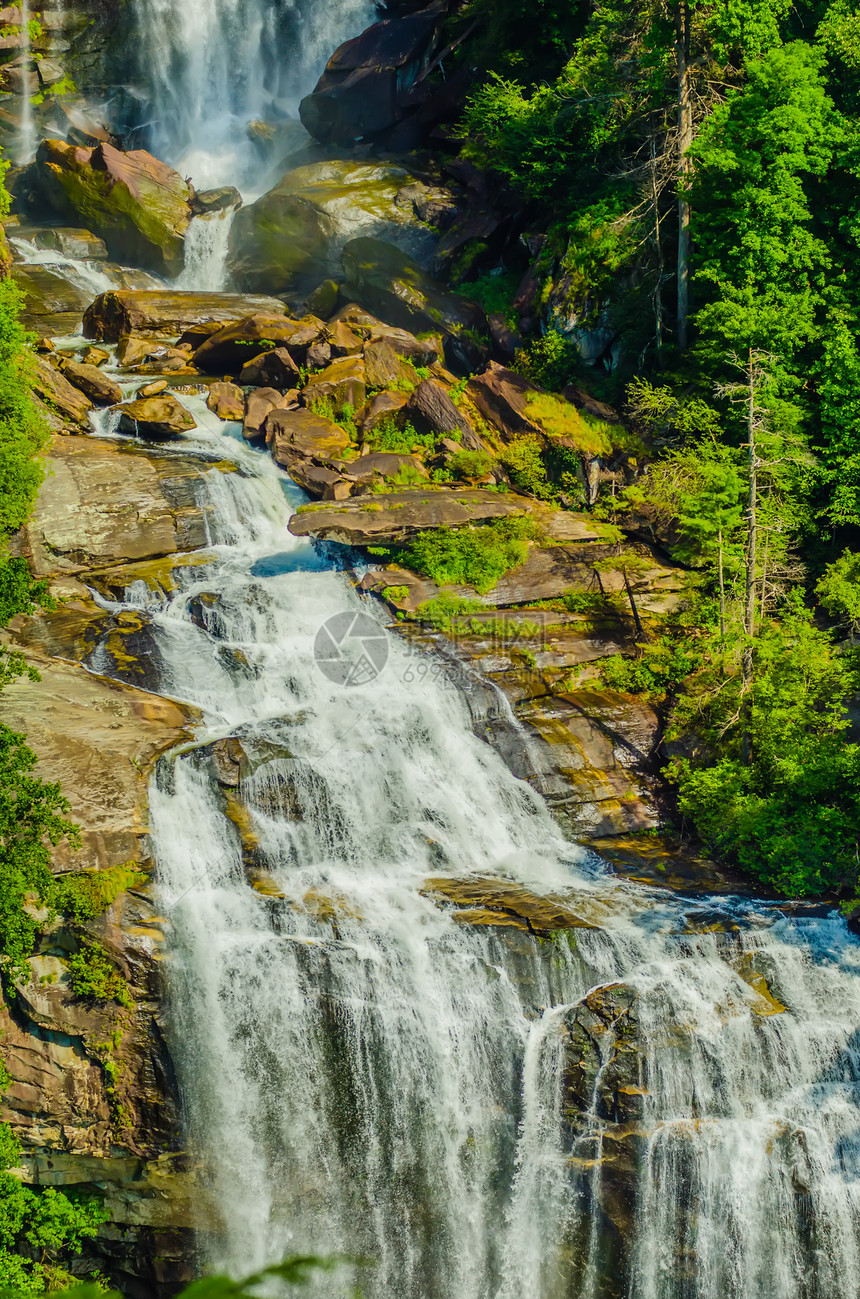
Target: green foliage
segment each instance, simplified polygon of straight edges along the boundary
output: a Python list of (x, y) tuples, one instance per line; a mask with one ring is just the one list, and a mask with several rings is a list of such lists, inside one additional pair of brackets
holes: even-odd
[(420, 620), (443, 632), (450, 632), (456, 623), (467, 615), (480, 612), (485, 608), (480, 602), (473, 599), (458, 597), (446, 592), (441, 592), (436, 597), (421, 604), (416, 611)]
[(555, 330), (550, 329), (544, 334), (532, 340), (516, 354), (516, 369), (535, 383), (550, 390), (559, 391), (570, 381), (578, 363), (578, 354), (574, 343)]
[(588, 457), (606, 456), (611, 453), (613, 433), (619, 432), (605, 421), (577, 408), (568, 401), (549, 393), (533, 393), (526, 400), (526, 413), (531, 420), (542, 428), (551, 442), (566, 445)]
[[(361, 1264), (362, 1260), (336, 1257), (294, 1256), (240, 1281), (223, 1276), (213, 1276), (193, 1282), (181, 1291), (178, 1299), (260, 1299), (261, 1286), (271, 1293), (270, 1282), (277, 1281), (292, 1286), (305, 1286), (316, 1272), (330, 1272), (346, 1264)], [(123, 1299), (116, 1291), (107, 1292), (101, 1285), (83, 1284), (56, 1292), (56, 1299)], [(43, 1292), (25, 1287), (19, 1278), (11, 1276), (7, 1279), (0, 1278), (0, 1299), (23, 1299), (30, 1294)]]
[(515, 272), (504, 272), (500, 274), (490, 273), (459, 285), (459, 289), (465, 296), (479, 304), (487, 315), (500, 314), (504, 316), (509, 327), (514, 328), (517, 323), (517, 314), (513, 307), (513, 299), (518, 287), (519, 278)]
[(516, 517), (495, 520), (483, 526), (427, 531), (418, 534), (405, 545), (395, 548), (378, 548), (378, 553), (383, 553), (398, 563), (428, 577), (440, 585), (471, 585), (481, 595), (492, 589), (504, 574), (522, 564), (528, 555), (529, 541), (540, 536), (540, 530), (530, 517)]
[(815, 589), (821, 604), (839, 623), (848, 627), (855, 635), (860, 626), (860, 554), (846, 550), (839, 559), (827, 567)]
[(43, 901), (50, 896), (54, 884), (50, 869), (50, 845), (56, 845), (66, 836), (74, 845), (79, 842), (77, 828), (65, 817), (69, 809), (58, 785), (45, 782), (32, 774), (37, 760), (24, 738), (4, 725), (0, 725), (0, 857), (4, 865), (0, 877), (0, 951), (6, 958), (3, 974), (7, 981), (28, 973), (26, 959), (31, 953), (38, 927), (36, 922), (22, 907), (28, 893)]
[(416, 446), (432, 452), (436, 444), (436, 436), (431, 434), (418, 434), (412, 424), (407, 421), (401, 428), (393, 416), (386, 416), (370, 431), (366, 434), (365, 441), (372, 451), (400, 454), (410, 454)]
[(463, 449), (454, 454), (448, 462), (448, 470), (453, 478), (463, 481), (471, 481), (486, 476), (493, 468), (494, 460), (492, 456), (485, 452), (467, 450)]
[(63, 875), (54, 882), (50, 896), (51, 905), (59, 912), (79, 923), (91, 921), (104, 913), (121, 894), (144, 883), (148, 876), (131, 862), (100, 870), (91, 870)]
[(83, 999), (102, 1002), (116, 1001), (122, 1006), (131, 1007), (132, 1001), (127, 983), (103, 948), (94, 941), (82, 938), (78, 951), (67, 958), (69, 986), (74, 995)]
[[(27, 1188), (11, 1170), (21, 1164), (21, 1149), (9, 1125), (0, 1123), (0, 1292), (28, 1296), (56, 1290), (74, 1282), (65, 1265), (81, 1252), (84, 1241), (94, 1238), (100, 1225), (109, 1219), (103, 1204), (91, 1197), (74, 1197), (50, 1188), (36, 1192)], [(101, 1293), (101, 1287), (90, 1287), (94, 1293)]]

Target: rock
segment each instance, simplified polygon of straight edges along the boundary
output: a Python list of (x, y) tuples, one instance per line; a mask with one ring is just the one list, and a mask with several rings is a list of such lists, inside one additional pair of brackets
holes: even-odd
[(407, 364), (398, 354), (390, 341), (384, 338), (377, 338), (366, 344), (363, 351), (365, 365), (367, 386), (371, 389), (388, 389), (406, 386), (408, 390), (417, 385), (418, 378), (414, 368)]
[(132, 369), (144, 362), (155, 349), (157, 345), (152, 339), (133, 335), (123, 335), (118, 342), (116, 350), (116, 359), (123, 368)]
[[(279, 390), (262, 387), (248, 394), (242, 418), (243, 422), (243, 437), (250, 442), (265, 438), (264, 424), (271, 411), (287, 404), (284, 394)], [(290, 404), (298, 407), (297, 397)]]
[(114, 408), (120, 413), (120, 430), (125, 433), (155, 439), (168, 438), (196, 428), (196, 422), (173, 394), (162, 394), (154, 397), (139, 399)]
[(94, 404), (78, 389), (67, 380), (60, 371), (39, 355), (33, 359), (33, 390), (46, 404), (50, 409), (55, 411), (65, 420), (79, 428), (89, 429), (89, 414)]
[(239, 376), (239, 383), (243, 386), (266, 388), (272, 388), (283, 391), (296, 387), (299, 379), (299, 369), (286, 348), (278, 348), (253, 358), (244, 365)]
[(328, 341), (320, 341), (315, 343), (308, 349), (307, 356), (307, 368), (312, 371), (323, 369), (329, 364), (332, 358), (332, 350)]
[(146, 267), (171, 276), (179, 275), (184, 263), (184, 236), (191, 219), (189, 186), (176, 171), (144, 151), (123, 153), (104, 142), (91, 149), (65, 144), (57, 140), (46, 140), (40, 145), (34, 166), (36, 186), (44, 199), (61, 218), (85, 217), (87, 227), (104, 239), (113, 257), (120, 261)]
[(343, 475), (355, 481), (369, 481), (376, 478), (383, 479), (395, 477), (404, 470), (427, 479), (428, 473), (422, 462), (415, 455), (381, 452), (370, 452), (347, 464)]
[(349, 438), (345, 431), (332, 421), (305, 408), (286, 409), (278, 408), (273, 410), (266, 420), (266, 440), (277, 463), (288, 470), (295, 457), (309, 458), (322, 461), (339, 460), (349, 448)]
[(227, 382), (218, 382), (210, 384), (206, 407), (224, 421), (239, 422), (243, 420), (245, 403), (242, 391), (237, 385)]
[(329, 326), (332, 342), (341, 337), (335, 331), (345, 327), (350, 331), (346, 338), (357, 336), (364, 343), (384, 338), (397, 354), (417, 367), (434, 365), (444, 352), (442, 338), (438, 333), (425, 335), (420, 339), (407, 330), (386, 324), (355, 303), (349, 303), (335, 314)]
[(289, 528), (292, 535), (317, 537), (350, 545), (371, 545), (398, 542), (422, 530), (454, 527), (495, 518), (510, 517), (523, 513), (521, 507), (514, 499), (478, 489), (466, 489), (457, 492), (426, 488), (394, 491), (377, 498), (359, 497), (334, 505), (309, 506), (291, 518)]
[(543, 443), (544, 439), (543, 429), (527, 415), (526, 408), (529, 397), (540, 390), (522, 376), (491, 361), (483, 374), (473, 377), (467, 387), (468, 394), (483, 417), (500, 431), (507, 442), (525, 435), (537, 436)]
[[(411, 178), (405, 168), (386, 162), (368, 161), (346, 158), (316, 162), (293, 170), (283, 177), (278, 187), (280, 193), (294, 195), (311, 203), (326, 219), (332, 240), (343, 242), (362, 234), (369, 234), (407, 247), (412, 256), (431, 261), (436, 242), (435, 233), (419, 223), (412, 205), (399, 202), (404, 186)], [(329, 310), (319, 314), (332, 315), (334, 304)]]
[(193, 550), (208, 544), (203, 514), (196, 502), (195, 489), (202, 482), (200, 466), (177, 457), (161, 458), (127, 444), (102, 439), (56, 437), (47, 456), (46, 473), (33, 514), (23, 530), (22, 538), (32, 571), (37, 578), (78, 574), (128, 561), (148, 560)]
[(107, 363), (111, 358), (109, 352), (94, 346), (85, 349), (82, 355), (84, 363), (101, 367)]
[(573, 405), (598, 419), (606, 423), (615, 424), (621, 423), (621, 418), (616, 410), (608, 404), (600, 401), (589, 394), (577, 384), (569, 384), (562, 390), (562, 396)]
[(435, 380), (429, 379), (420, 383), (413, 393), (405, 409), (405, 414), (414, 424), (418, 432), (428, 432), (441, 435), (457, 432), (462, 433), (462, 447), (474, 450), (483, 450), (483, 444), (440, 383)]
[[(210, 337), (224, 328), (226, 324), (235, 324), (237, 320), (228, 318), (227, 320), (209, 320), (195, 324), (184, 330), (177, 340), (177, 347), (190, 347), (193, 353)], [(244, 303), (250, 299), (243, 299)]]
[(501, 313), (493, 313), (488, 316), (488, 323), (491, 341), (496, 352), (507, 362), (513, 362), (517, 351), (523, 346), (521, 336), (508, 325), (506, 317)]
[(366, 385), (364, 364), (362, 359), (357, 357), (346, 357), (334, 361), (320, 373), (310, 376), (303, 392), (303, 399), (306, 405), (311, 406), (319, 402), (330, 402), (336, 413), (341, 413), (348, 405), (355, 411), (364, 405), (366, 398)]
[(169, 384), (167, 380), (158, 380), (151, 383), (144, 385), (137, 391), (136, 396), (139, 398), (145, 398), (157, 396), (167, 391)]
[(393, 126), (402, 117), (401, 97), (428, 59), (445, 14), (445, 5), (435, 4), (424, 10), (396, 19), (384, 19), (338, 48), (330, 59), (314, 91), (300, 102), (299, 114), (303, 124), (314, 138), (326, 144), (350, 144), (357, 138), (376, 135)]
[[(424, 895), (457, 908), (453, 917), (458, 923), (505, 927), (512, 926), (541, 937), (549, 936), (563, 930), (589, 928), (597, 928), (593, 916), (596, 909), (593, 904), (573, 903), (556, 895), (537, 895), (521, 884), (499, 878), (474, 876), (466, 878), (439, 877), (425, 880), (422, 890)], [(596, 914), (603, 920), (602, 907)]]
[(194, 353), (194, 362), (201, 370), (211, 373), (238, 373), (249, 360), (283, 346), (298, 364), (303, 364), (308, 348), (319, 338), (324, 328), (323, 322), (311, 317), (296, 321), (285, 317), (268, 314), (255, 314), (225, 327), (208, 338)]
[(592, 991), (568, 1012), (564, 1021), (568, 1042), (565, 1049), (567, 1064), (564, 1076), (564, 1102), (575, 1123), (585, 1124), (593, 1111), (597, 1118), (614, 1123), (624, 1123), (642, 1116), (642, 1063), (639, 1045), (638, 995), (635, 989), (626, 984), (607, 984)]
[(306, 300), (306, 310), (313, 315), (326, 319), (333, 315), (336, 310), (340, 294), (340, 290), (338, 282), (332, 279), (325, 279), (308, 296)]
[(358, 354), (362, 352), (365, 344), (364, 338), (344, 322), (336, 320), (328, 326), (327, 330), (330, 353), (332, 357), (338, 357)]
[(430, 333), (441, 332), (444, 339), (446, 361), (452, 369), (476, 369), (486, 358), (486, 349), (481, 340), (487, 333), (486, 317), (478, 305), (443, 288), (397, 247), (372, 238), (359, 238), (348, 242), (343, 251), (342, 258), (347, 280), (344, 291), (364, 307), (403, 329)]
[(121, 386), (104, 374), (97, 366), (69, 361), (65, 361), (61, 366), (62, 375), (97, 406), (105, 406), (116, 405), (122, 401)]
[(65, 315), (79, 321), (87, 308), (89, 293), (67, 280), (60, 271), (46, 266), (17, 264), (12, 267), (11, 277), (23, 295), (24, 301), (22, 316), (24, 323), (43, 332), (55, 329), (59, 332), (60, 318)]
[(216, 189), (195, 192), (192, 201), (192, 209), (195, 215), (206, 215), (240, 207), (243, 201), (240, 193), (235, 187), (224, 187)]
[[(516, 570), (505, 575), (494, 590), (493, 597), (500, 604), (522, 604), (547, 599), (557, 599), (568, 591), (596, 589), (593, 562), (613, 553), (607, 545), (588, 546), (575, 544), (533, 550), (524, 564)], [(635, 596), (636, 603), (641, 612), (662, 614), (676, 607), (684, 586), (685, 576), (682, 571), (651, 557), (648, 568), (637, 578)], [(620, 570), (601, 574), (601, 584), (605, 593), (627, 600), (623, 574)]]
[(403, 422), (401, 417), (410, 397), (404, 393), (381, 392), (374, 395), (359, 412), (356, 417), (356, 422), (365, 437), (370, 433), (380, 424), (387, 421), (392, 421), (398, 425)]
[(54, 250), (64, 257), (88, 261), (106, 261), (110, 255), (104, 241), (86, 229), (55, 227), (49, 227), (30, 230), (25, 227), (14, 231), (15, 240), (23, 240), (39, 250)]
[(284, 292), (290, 289), (299, 277), (318, 279), (326, 271), (331, 230), (327, 218), (312, 202), (279, 185), (252, 204), (241, 209), (234, 220), (230, 233), (227, 266), (232, 282), (242, 290)]
[(264, 313), (283, 321), (284, 304), (276, 298), (247, 296), (222, 293), (194, 293), (169, 290), (155, 291), (120, 291), (107, 292), (95, 299), (84, 318), (84, 336), (107, 342), (116, 342), (126, 335), (180, 335), (179, 344), (194, 340), (203, 341), (205, 334), (200, 337), (183, 332), (202, 327), (199, 322), (220, 322), (220, 326), (255, 313)]

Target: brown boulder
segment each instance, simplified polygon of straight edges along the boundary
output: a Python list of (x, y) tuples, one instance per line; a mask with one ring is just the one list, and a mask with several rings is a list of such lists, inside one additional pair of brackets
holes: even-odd
[(522, 507), (514, 497), (480, 489), (442, 490), (425, 487), (394, 491), (375, 498), (357, 497), (332, 505), (320, 505), (305, 509), (291, 518), (289, 528), (292, 535), (321, 537), (352, 545), (371, 545), (397, 542), (423, 530), (456, 527), (490, 519), (515, 516), (522, 513)]
[(33, 358), (32, 377), (33, 391), (44, 401), (49, 408), (55, 411), (65, 420), (81, 428), (89, 428), (88, 415), (94, 404), (80, 390), (75, 387), (52, 365), (40, 356)]
[[(259, 388), (250, 393), (246, 399), (243, 417), (243, 437), (250, 442), (265, 438), (264, 426), (271, 411), (280, 407), (287, 408), (288, 402), (285, 394), (273, 388)], [(295, 398), (291, 404), (297, 406), (299, 402)]]
[(82, 217), (88, 229), (104, 239), (112, 256), (125, 264), (140, 265), (171, 276), (179, 275), (184, 265), (184, 237), (192, 216), (189, 186), (177, 172), (145, 151), (121, 152), (105, 142), (94, 148), (76, 147), (57, 140), (43, 140), (33, 166), (35, 186), (42, 198), (59, 215), (76, 223)]
[(532, 394), (540, 391), (524, 377), (491, 361), (484, 373), (471, 379), (467, 391), (481, 415), (498, 429), (507, 441), (525, 435), (538, 436), (542, 441), (544, 437), (542, 429), (526, 413), (526, 404)]
[(360, 334), (353, 329), (344, 321), (335, 320), (328, 328), (328, 341), (332, 357), (339, 357), (358, 354), (363, 350), (364, 340)]
[(283, 303), (275, 298), (222, 293), (188, 292), (165, 290), (115, 290), (99, 295), (84, 315), (84, 336), (108, 342), (117, 342), (122, 336), (131, 334), (181, 336), (178, 345), (203, 342), (211, 331), (210, 325), (217, 324), (220, 329), (228, 322), (247, 317), (253, 313), (264, 313), (283, 322)]
[(407, 454), (376, 452), (370, 452), (351, 462), (345, 467), (344, 475), (353, 480), (371, 480), (375, 478), (387, 478), (394, 477), (403, 470), (416, 471), (423, 477), (428, 477), (427, 471), (422, 462), (415, 456)]
[(299, 376), (299, 369), (287, 349), (282, 347), (253, 358), (244, 365), (239, 377), (239, 383), (243, 386), (275, 389), (285, 391), (296, 386)]
[(404, 393), (396, 393), (384, 391), (373, 395), (356, 417), (356, 422), (365, 437), (370, 433), (380, 424), (387, 421), (402, 422), (399, 418), (409, 400), (409, 396)]
[(239, 373), (246, 363), (262, 353), (285, 347), (298, 365), (304, 362), (308, 349), (324, 330), (323, 322), (310, 317), (298, 321), (270, 314), (259, 313), (244, 318), (225, 327), (207, 339), (194, 354), (194, 362), (201, 370), (211, 373)]
[(141, 399), (116, 407), (120, 415), (120, 429), (123, 433), (158, 439), (171, 437), (196, 428), (196, 422), (173, 394), (164, 394), (153, 397)]
[(443, 342), (441, 336), (429, 335), (420, 339), (408, 330), (384, 323), (356, 303), (348, 303), (332, 319), (329, 328), (332, 339), (336, 338), (335, 329), (344, 326), (349, 329), (351, 334), (359, 336), (364, 342), (385, 338), (398, 355), (418, 366), (429, 366), (436, 363), (443, 354)]
[(95, 405), (100, 406), (116, 405), (122, 401), (122, 391), (119, 384), (109, 378), (95, 365), (80, 363), (68, 360), (62, 363), (61, 368), (63, 376)]
[(462, 446), (472, 449), (482, 449), (482, 443), (440, 383), (435, 380), (426, 380), (418, 385), (406, 407), (406, 413), (419, 432), (428, 432), (441, 435), (459, 432), (462, 436)]
[(344, 357), (333, 362), (321, 373), (311, 376), (303, 392), (303, 398), (306, 405), (311, 406), (320, 402), (330, 402), (334, 410), (339, 413), (348, 405), (355, 411), (364, 405), (366, 398), (366, 382), (364, 364), (360, 357)]
[(136, 398), (145, 398), (157, 396), (168, 390), (169, 385), (168, 381), (161, 379), (144, 385), (136, 391)]
[(207, 397), (207, 408), (224, 421), (238, 422), (243, 420), (245, 407), (244, 396), (240, 388), (229, 382), (217, 382), (210, 385)]
[(333, 422), (304, 408), (294, 410), (276, 409), (267, 418), (265, 427), (266, 439), (276, 463), (291, 473), (304, 461), (328, 462), (342, 458), (349, 446), (349, 439), (345, 431)]
[(367, 343), (364, 348), (364, 356), (367, 386), (372, 389), (412, 388), (417, 385), (418, 379), (415, 369), (400, 357), (389, 340), (384, 338), (376, 338)]

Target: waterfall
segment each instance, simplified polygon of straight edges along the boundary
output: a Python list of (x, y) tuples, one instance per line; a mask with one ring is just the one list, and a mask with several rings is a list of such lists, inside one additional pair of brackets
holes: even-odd
[(153, 151), (193, 178), (198, 188), (249, 182), (260, 168), (247, 127), (254, 120), (275, 124), (295, 115), (298, 101), (314, 84), (332, 49), (373, 20), (374, 6), (370, 0), (331, 0), (323, 6), (315, 0), (196, 0), (182, 5), (172, 0), (133, 0), (141, 74), (152, 95), (154, 120)]
[[(169, 596), (130, 588), (126, 604), (152, 624), (163, 693), (196, 703), (204, 713), (197, 748), (162, 760), (151, 791), (151, 823), (163, 912), (169, 919), (170, 1026), (189, 1140), (219, 1214), (201, 1243), (208, 1264), (239, 1274), (290, 1253), (338, 1253), (369, 1260), (315, 1292), (346, 1297), (358, 1283), (367, 1299), (694, 1299), (860, 1299), (860, 949), (840, 918), (791, 919), (771, 902), (681, 897), (621, 881), (561, 836), (542, 802), (475, 732), (470, 702), (442, 659), (422, 656), (390, 631), (313, 546), (290, 537), (285, 524), (302, 496), (271, 462), (212, 421), (193, 435), (208, 459), (223, 462), (205, 474), (214, 543), (207, 564), (188, 566)], [(438, 898), (464, 879), (562, 897), (593, 926), (537, 939), (517, 928), (488, 926), (479, 901), (459, 913)], [(343, 627), (360, 627), (360, 684), (343, 685), (321, 643), (345, 645)]]
[(226, 287), (227, 275), (226, 262), (230, 229), (236, 212), (235, 208), (208, 215), (196, 217), (191, 223), (185, 236), (184, 267), (176, 282), (176, 288), (200, 291), (220, 291)]
[(31, 14), (29, 0), (21, 0), (22, 61), (21, 66), (22, 81), (18, 164), (23, 165), (31, 162), (35, 154), (38, 141), (32, 103), (32, 96), (34, 89), (32, 82), (32, 43), (30, 31)]

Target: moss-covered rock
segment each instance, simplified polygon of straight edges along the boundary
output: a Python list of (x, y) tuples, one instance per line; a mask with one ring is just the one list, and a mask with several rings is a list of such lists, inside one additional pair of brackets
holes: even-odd
[(173, 276), (181, 271), (184, 261), (184, 237), (191, 219), (191, 190), (180, 174), (145, 151), (122, 152), (105, 143), (95, 148), (74, 147), (57, 140), (43, 140), (34, 165), (36, 189), (45, 203), (60, 217), (81, 224), (102, 238), (116, 259)]
[(289, 184), (282, 182), (254, 203), (240, 210), (235, 219), (230, 234), (227, 264), (232, 281), (240, 290), (284, 293), (301, 280), (318, 281), (327, 269), (328, 244), (332, 236), (332, 227), (328, 218), (318, 206), (292, 189)]

